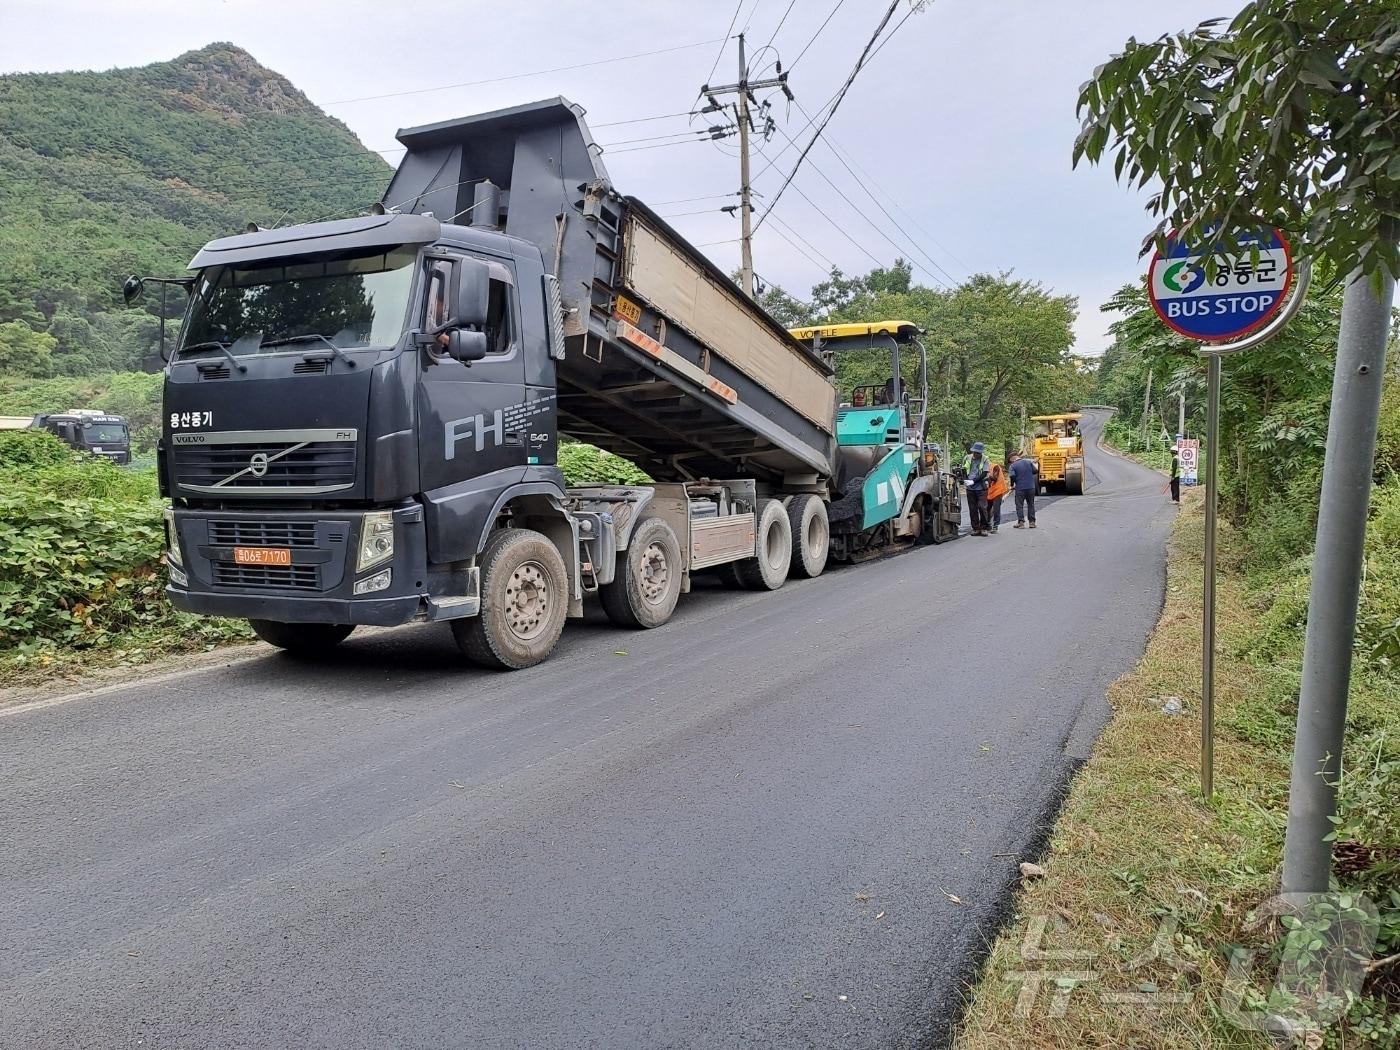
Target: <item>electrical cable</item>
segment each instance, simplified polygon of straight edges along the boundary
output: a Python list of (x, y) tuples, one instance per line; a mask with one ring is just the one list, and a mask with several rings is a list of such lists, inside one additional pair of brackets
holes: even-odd
[(836, 0), (838, 1), (798, 55), (789, 66), (789, 74), (824, 30), (828, 24), (843, 5), (846, 0)]
[(771, 46), (785, 23), (793, 7), (795, 6), (796, 0), (789, 0), (787, 7), (784, 11), (778, 23), (761, 51)]
[[(710, 70), (705, 79), (704, 85), (707, 86), (713, 78), (724, 53), (725, 47), (732, 36), (735, 25), (745, 0), (738, 0), (724, 37), (720, 42), (721, 45)], [(701, 92), (697, 93), (697, 98), (704, 96), (703, 86)]]
[(854, 81), (864, 66), (876, 42), (894, 14), (900, 0), (891, 0), (889, 7), (863, 50), (854, 67), (829, 107), (825, 116), (799, 157), (779, 190), (755, 226), (755, 230), (761, 227), (764, 218), (777, 204), (823, 130), (834, 114)]

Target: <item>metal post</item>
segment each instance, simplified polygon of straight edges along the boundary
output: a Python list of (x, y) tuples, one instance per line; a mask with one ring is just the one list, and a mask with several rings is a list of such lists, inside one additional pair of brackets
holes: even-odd
[(1207, 456), (1203, 599), (1204, 608), (1202, 664), (1201, 743), (1201, 783), (1203, 796), (1208, 800), (1213, 796), (1213, 745), (1216, 618), (1216, 558), (1221, 360), (1219, 355), (1210, 355), (1208, 363), (1208, 393), (1206, 451)]
[(754, 281), (751, 239), (751, 192), (750, 179), (748, 87), (744, 33), (738, 37), (739, 74), (737, 96), (737, 109), (740, 145), (741, 187), (740, 193), (741, 233), (741, 286), (746, 295), (752, 297), (754, 293)]
[(1310, 596), (1284, 852), (1283, 893), (1321, 893), (1329, 890), (1332, 856), (1330, 818), (1335, 814), (1363, 557), (1388, 331), (1396, 283), (1387, 276), (1380, 281), (1379, 295), (1370, 278), (1355, 273), (1345, 291), (1333, 385)]

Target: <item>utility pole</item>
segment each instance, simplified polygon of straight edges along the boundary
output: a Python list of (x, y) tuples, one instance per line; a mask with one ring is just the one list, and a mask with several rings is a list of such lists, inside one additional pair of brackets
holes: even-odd
[(754, 130), (751, 107), (761, 110), (765, 118), (764, 137), (771, 133), (771, 118), (767, 117), (767, 103), (759, 104), (752, 92), (777, 87), (793, 102), (794, 97), (787, 86), (787, 74), (783, 72), (780, 61), (776, 66), (777, 76), (758, 80), (749, 80), (746, 60), (745, 35), (741, 33), (738, 38), (738, 80), (733, 84), (714, 87), (705, 84), (701, 90), (711, 104), (705, 112), (718, 111), (724, 108), (717, 97), (733, 93), (736, 97), (735, 106), (740, 145), (740, 153), (741, 287), (746, 295), (754, 297), (754, 272), (752, 256), (752, 190), (750, 182), (750, 159), (749, 136)]
[(1184, 388), (1179, 392), (1178, 399), (1178, 425), (1176, 433), (1181, 437), (1185, 437), (1185, 424), (1186, 414)]
[(1146, 379), (1146, 387), (1144, 397), (1144, 404), (1140, 427), (1140, 434), (1143, 446), (1147, 446), (1147, 439), (1153, 377), (1153, 372), (1149, 369)]
[(1363, 553), (1391, 310), (1395, 294), (1395, 280), (1383, 274), (1377, 287), (1359, 271), (1352, 274), (1344, 295), (1328, 428), (1306, 633), (1284, 851), (1282, 887), (1284, 893), (1327, 893), (1332, 864), (1331, 817), (1335, 814), (1363, 560)]

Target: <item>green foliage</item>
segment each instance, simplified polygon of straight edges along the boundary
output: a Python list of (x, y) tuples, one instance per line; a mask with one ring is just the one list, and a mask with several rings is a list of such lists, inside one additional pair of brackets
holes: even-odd
[(629, 485), (647, 484), (651, 479), (627, 460), (589, 444), (565, 440), (561, 443), (558, 456), (558, 465), (563, 472), (567, 483), (571, 485), (604, 484)]
[(197, 647), (248, 634), (243, 624), (178, 614), (164, 599), (163, 530), (154, 472), (123, 470), (102, 459), (73, 455), (56, 439), (44, 433), (18, 432), (0, 438), (0, 668), (50, 660), (59, 649), (104, 650), (131, 645), (136, 638), (166, 649)]
[(46, 376), (51, 374), (53, 369), (53, 352), (59, 341), (48, 333), (36, 331), (22, 319), (0, 323), (0, 374), (23, 376)]
[[(995, 448), (1018, 443), (1022, 407), (1030, 414), (1077, 407), (1087, 399), (1093, 387), (1093, 369), (1070, 352), (1077, 306), (1074, 297), (1056, 296), (1037, 283), (1016, 278), (1011, 273), (976, 275), (951, 291), (913, 284), (911, 267), (901, 259), (889, 268), (878, 268), (863, 276), (848, 277), (837, 269), (812, 289), (810, 308), (776, 287), (760, 295), (760, 303), (788, 326), (860, 321), (905, 320), (920, 326), (928, 353), (929, 435), (938, 441), (948, 434), (955, 448), (979, 440)], [(847, 352), (836, 356), (837, 386), (846, 397), (855, 386), (883, 384), (889, 377), (890, 360), (881, 353)], [(902, 378), (911, 390), (918, 390), (918, 359), (913, 353), (901, 355)]]
[(31, 472), (41, 468), (60, 465), (70, 461), (74, 458), (75, 452), (48, 431), (31, 430), (0, 431), (0, 473), (23, 471)]
[[(390, 175), (384, 160), (362, 146), (343, 124), (321, 112), (284, 78), (258, 65), (249, 54), (229, 44), (215, 44), (168, 61), (136, 69), (0, 76), (0, 109), (6, 114), (0, 134), (0, 361), (0, 375), (82, 375), (102, 371), (134, 371), (159, 367), (158, 316), (177, 322), (186, 304), (181, 291), (153, 289), (134, 310), (121, 303), (119, 284), (130, 273), (165, 275), (179, 273), (204, 241), (239, 230), (251, 220), (267, 226), (356, 213), (379, 196)], [(5, 323), (19, 322), (50, 341), (51, 365), (9, 363)]]
[[(1325, 449), (1326, 425), (1341, 308), (1340, 288), (1316, 289), (1287, 327), (1269, 342), (1223, 362), (1221, 395), (1222, 491), (1226, 498), (1225, 509), (1239, 522), (1256, 507), (1290, 486), (1296, 477), (1317, 472)], [(1147, 401), (1149, 433), (1176, 432), (1177, 395), (1184, 392), (1192, 408), (1205, 405), (1205, 364), (1193, 343), (1168, 331), (1151, 308), (1141, 285), (1123, 287), (1102, 309), (1120, 314), (1110, 328), (1115, 340), (1102, 358), (1097, 372), (1095, 398), (1118, 408), (1121, 422), (1140, 424)], [(1199, 434), (1205, 424), (1199, 410), (1188, 416), (1188, 432)], [(1150, 375), (1152, 396), (1146, 397)]]
[(1083, 126), (1073, 154), (1095, 163), (1112, 157), (1116, 176), (1144, 187), (1155, 179), (1161, 187), (1148, 206), (1160, 218), (1155, 237), (1174, 229), (1191, 233), (1218, 221), (1228, 228), (1262, 224), (1286, 228), (1302, 252), (1342, 275), (1358, 267), (1400, 273), (1395, 224), (1400, 217), (1400, 125), (1394, 118), (1400, 95), (1400, 8), (1393, 1), (1361, 3), (1350, 0), (1251, 0), (1225, 28), (1217, 18), (1191, 30), (1145, 43), (1130, 39), (1122, 52), (1097, 69), (1078, 97)]

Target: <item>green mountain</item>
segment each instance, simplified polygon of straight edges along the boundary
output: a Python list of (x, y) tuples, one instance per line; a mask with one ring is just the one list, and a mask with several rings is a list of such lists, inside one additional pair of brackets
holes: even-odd
[[(0, 376), (68, 374), (158, 367), (158, 288), (136, 309), (124, 309), (118, 287), (127, 274), (178, 275), (200, 244), (255, 222), (267, 226), (359, 213), (382, 193), (392, 169), (338, 121), (322, 112), (287, 80), (232, 44), (216, 43), (166, 62), (133, 69), (0, 76)], [(185, 297), (174, 288), (166, 311), (178, 318)]]

